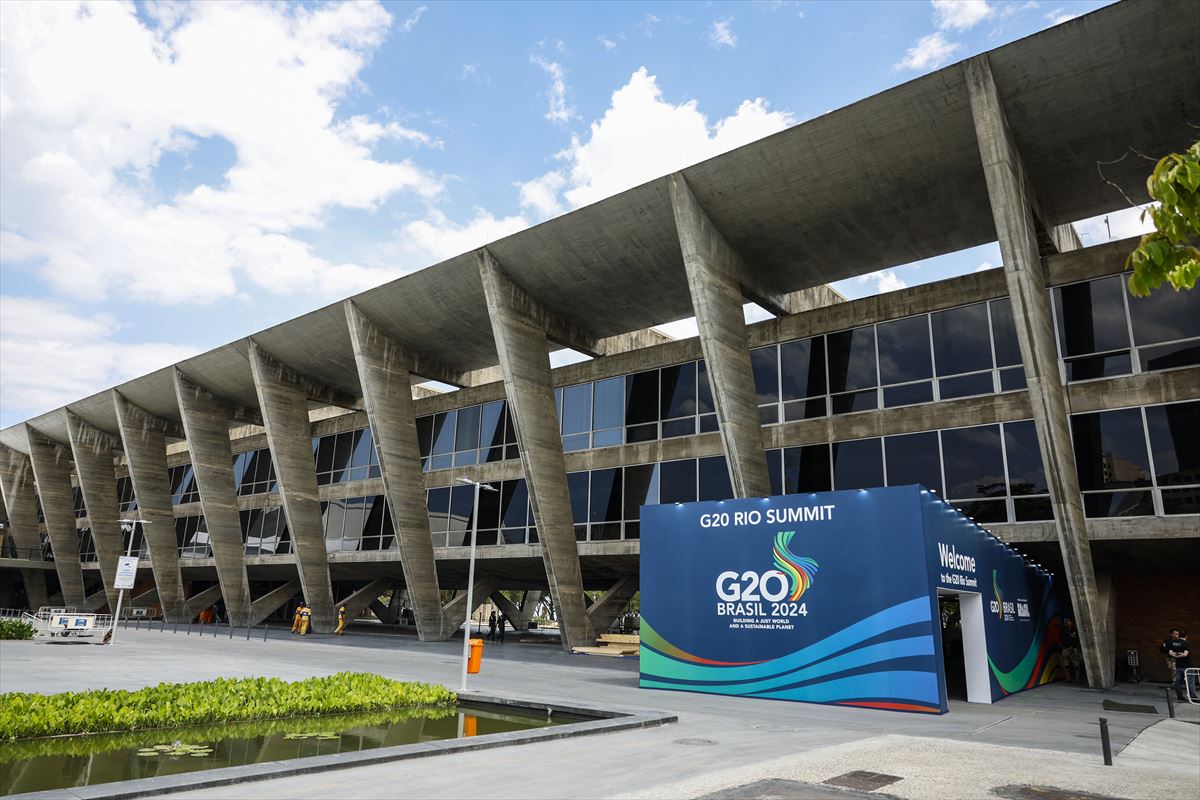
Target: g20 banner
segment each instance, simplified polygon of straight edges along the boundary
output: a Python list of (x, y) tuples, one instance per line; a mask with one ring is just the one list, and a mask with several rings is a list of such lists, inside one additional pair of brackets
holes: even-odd
[(989, 677), (976, 676), (976, 690), (992, 700), (1051, 679), (1057, 668), (1057, 633), (1051, 577), (1018, 556), (931, 493), (917, 486), (643, 507), (641, 519), (641, 687), (934, 713), (947, 711), (938, 592), (983, 599), (974, 647), (977, 664), (988, 663)]

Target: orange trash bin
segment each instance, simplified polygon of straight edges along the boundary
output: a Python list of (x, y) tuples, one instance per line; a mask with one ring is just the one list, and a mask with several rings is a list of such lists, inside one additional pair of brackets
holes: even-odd
[(484, 643), (482, 639), (472, 638), (470, 641), (470, 646), (467, 669), (469, 674), (479, 674), (482, 660)]

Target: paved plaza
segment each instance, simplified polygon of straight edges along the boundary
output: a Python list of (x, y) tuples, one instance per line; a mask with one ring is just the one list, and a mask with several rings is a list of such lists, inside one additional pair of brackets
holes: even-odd
[[(1108, 693), (1056, 684), (989, 706), (952, 702), (950, 713), (941, 717), (638, 689), (636, 660), (567, 655), (552, 645), (517, 643), (515, 633), (505, 645), (488, 645), (482, 673), (471, 678), (470, 689), (488, 694), (599, 707), (654, 710), (677, 714), (679, 723), (659, 728), (542, 743), (258, 782), (176, 796), (245, 798), (338, 797), (698, 797), (772, 779), (814, 784), (861, 769), (901, 777), (874, 794), (916, 798), (994, 797), (993, 788), (1016, 785), (1046, 786), (1124, 798), (1194, 798), (1200, 787), (1200, 708), (1180, 707), (1180, 722), (1165, 722), (1165, 699), (1161, 687), (1122, 685)], [(317, 636), (302, 641), (280, 630), (269, 640), (175, 634), (167, 631), (120, 630), (114, 647), (69, 643), (7, 642), (0, 645), (0, 691), (54, 692), (101, 687), (133, 689), (160, 682), (263, 675), (292, 679), (352, 670), (458, 686), (460, 642), (422, 643), (409, 636), (355, 633), (340, 639)], [(1103, 767), (1097, 717), (1108, 717), (1118, 763)], [(1104, 711), (1104, 699), (1155, 706), (1157, 714)], [(846, 796), (820, 787), (812, 797)]]

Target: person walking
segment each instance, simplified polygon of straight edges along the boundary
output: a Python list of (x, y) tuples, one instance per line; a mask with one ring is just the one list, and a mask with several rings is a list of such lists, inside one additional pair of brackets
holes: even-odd
[(504, 614), (500, 613), (497, 617), (497, 640), (499, 643), (503, 643), (505, 638), (506, 618)]
[(343, 605), (338, 608), (338, 615), (337, 626), (335, 630), (335, 635), (342, 635), (344, 631), (346, 623), (346, 607)]
[(291, 634), (298, 634), (301, 626), (302, 611), (304, 604), (302, 600), (296, 607), (294, 611), (293, 621), (291, 629)]
[(1080, 640), (1072, 618), (1065, 618), (1061, 635), (1062, 641), (1062, 658), (1067, 677), (1068, 683), (1083, 683), (1083, 668), (1080, 647)]
[(1179, 630), (1178, 639), (1172, 641), (1169, 655), (1174, 656), (1176, 669), (1174, 685), (1177, 697), (1180, 701), (1187, 701), (1196, 696), (1196, 681), (1194, 675), (1188, 675), (1187, 671), (1194, 666), (1194, 662), (1188, 641), (1188, 634), (1186, 630)]
[(490, 614), (488, 620), (489, 632), (486, 637), (488, 641), (495, 641), (497, 630), (497, 616), (494, 610)]
[(305, 635), (309, 634), (311, 615), (311, 609), (307, 603), (304, 603), (301, 608), (301, 614), (300, 635)]

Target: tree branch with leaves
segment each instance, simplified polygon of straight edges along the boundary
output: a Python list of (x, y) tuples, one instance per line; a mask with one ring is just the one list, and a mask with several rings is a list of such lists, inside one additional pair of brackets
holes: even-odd
[(1200, 240), (1200, 141), (1196, 141), (1184, 154), (1172, 153), (1159, 160), (1147, 181), (1148, 193), (1159, 205), (1145, 209), (1142, 213), (1143, 221), (1149, 214), (1156, 230), (1143, 236), (1137, 248), (1127, 257), (1126, 268), (1134, 270), (1128, 282), (1131, 293), (1136, 296), (1147, 296), (1166, 281), (1176, 290), (1193, 288), (1200, 276), (1200, 250), (1195, 246)]

